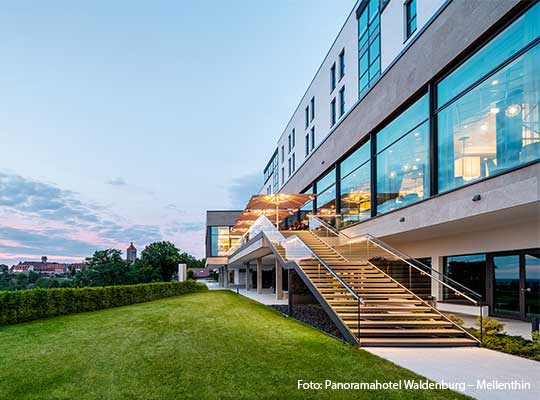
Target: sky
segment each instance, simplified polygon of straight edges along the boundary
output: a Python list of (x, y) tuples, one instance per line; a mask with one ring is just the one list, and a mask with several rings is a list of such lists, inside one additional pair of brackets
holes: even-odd
[(205, 213), (207, 209), (243, 209), (250, 195), (258, 193), (262, 185), (262, 171), (273, 152), (276, 142), (353, 6), (353, 1), (178, 1), (20, 1), (3, 3), (0, 25), (0, 262), (9, 265), (47, 255), (51, 261), (80, 261), (98, 249), (115, 247), (124, 250), (132, 240), (139, 251), (152, 241), (167, 240), (199, 258), (204, 256)]

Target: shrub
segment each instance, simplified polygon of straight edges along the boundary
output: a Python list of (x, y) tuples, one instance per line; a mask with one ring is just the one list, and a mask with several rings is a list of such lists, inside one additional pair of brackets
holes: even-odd
[(447, 314), (448, 319), (458, 326), (463, 327), (464, 325), (464, 321), (458, 317), (453, 314), (449, 314), (448, 316)]
[(486, 316), (483, 317), (479, 317), (478, 316), (476, 325), (483, 328), (483, 333), (487, 335), (495, 335), (501, 333), (505, 333), (503, 332), (504, 326), (504, 324), (494, 319), (490, 319)]
[(40, 288), (16, 291), (0, 291), (0, 325), (6, 325), (29, 321), (37, 319), (82, 312), (91, 311), (149, 301), (208, 289), (206, 286), (192, 281), (184, 282), (165, 282), (131, 285), (77, 288), (66, 288), (44, 289)]

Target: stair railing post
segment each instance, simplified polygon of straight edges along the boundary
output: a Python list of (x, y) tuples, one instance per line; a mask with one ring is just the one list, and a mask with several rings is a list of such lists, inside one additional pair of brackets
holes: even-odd
[(481, 301), (480, 304), (480, 341), (483, 345), (483, 306)]
[(357, 301), (358, 306), (357, 319), (357, 337), (358, 343), (360, 346), (360, 309), (361, 305), (360, 298), (358, 298)]

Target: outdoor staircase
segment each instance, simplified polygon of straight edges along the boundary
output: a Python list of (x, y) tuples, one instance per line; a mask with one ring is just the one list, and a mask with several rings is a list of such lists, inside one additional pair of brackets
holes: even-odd
[[(295, 231), (294, 233), (309, 247), (316, 256), (312, 258), (299, 261), (297, 271), (311, 288), (316, 290), (318, 299), (326, 305), (330, 316), (356, 337), (360, 346), (477, 346), (478, 342), (465, 331), (451, 321), (424, 300), (427, 296), (425, 286), (422, 282), (418, 285), (419, 293), (415, 293), (404, 286), (397, 280), (385, 273), (383, 267), (375, 265), (363, 255), (361, 245), (356, 249), (352, 246), (348, 259), (341, 253), (338, 246), (334, 247), (330, 245), (313, 231)], [(322, 264), (321, 260), (344, 282), (356, 293), (357, 297), (349, 290)], [(285, 252), (279, 247), (280, 256), (285, 259)], [(357, 301), (359, 296), (363, 302)]]

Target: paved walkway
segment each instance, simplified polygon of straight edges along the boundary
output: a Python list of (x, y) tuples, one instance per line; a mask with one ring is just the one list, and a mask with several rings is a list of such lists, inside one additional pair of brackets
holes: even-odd
[[(540, 362), (530, 360), (483, 348), (472, 347), (454, 348), (385, 348), (365, 347), (365, 350), (386, 359), (436, 382), (459, 383), (466, 385), (464, 393), (480, 400), (536, 400), (540, 399)], [(483, 381), (490, 382), (508, 383), (513, 381), (530, 383), (532, 389), (526, 390), (488, 390), (477, 387), (477, 383)]]
[(282, 299), (280, 300), (276, 299), (276, 295), (269, 290), (265, 290), (261, 295), (257, 293), (256, 289), (254, 289), (247, 291), (242, 287), (230, 287), (226, 288), (220, 287), (218, 283), (214, 281), (205, 281), (210, 291), (211, 290), (230, 290), (238, 293), (253, 300), (266, 305), (288, 305), (288, 299)]

